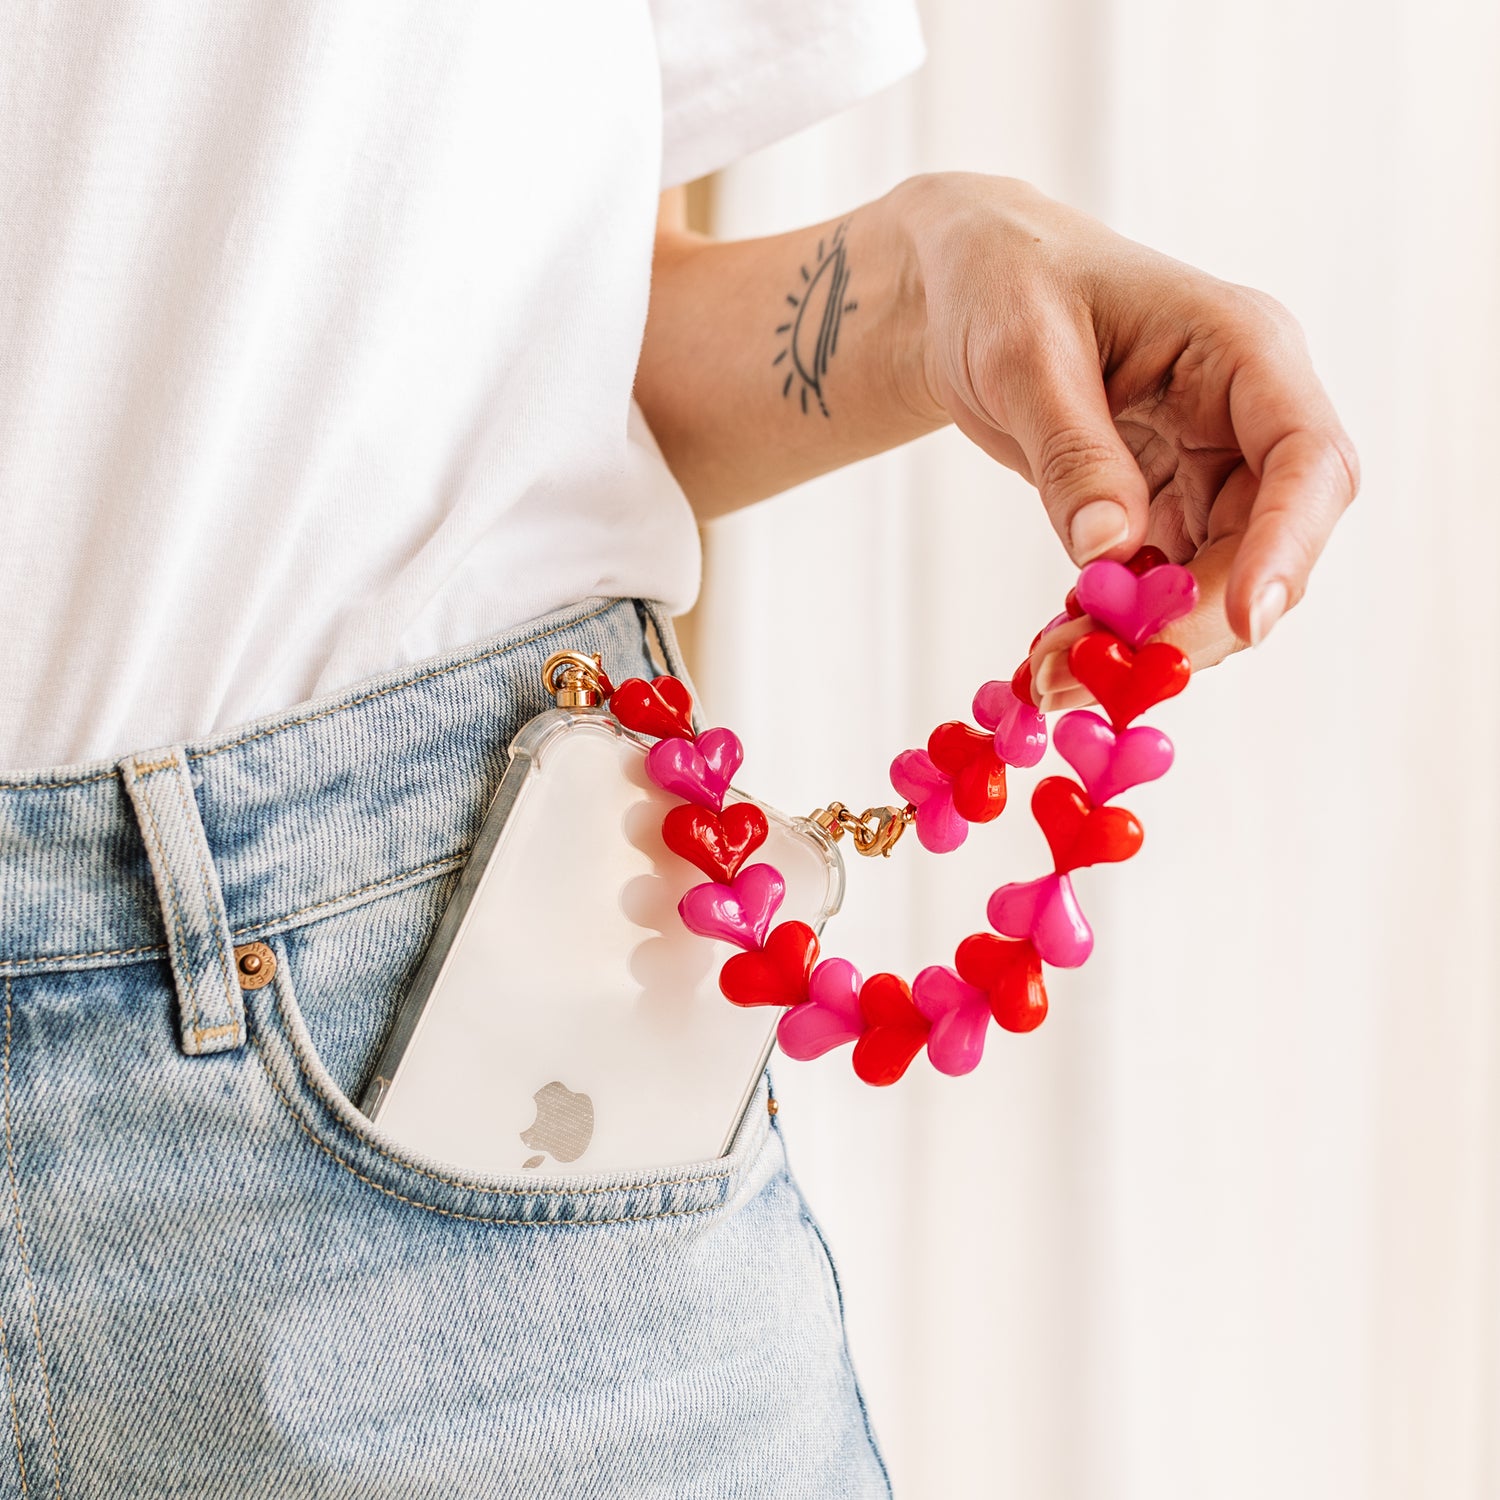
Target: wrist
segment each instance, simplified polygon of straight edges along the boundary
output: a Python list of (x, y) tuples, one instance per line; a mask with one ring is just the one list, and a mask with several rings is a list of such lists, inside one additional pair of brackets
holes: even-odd
[(930, 373), (930, 323), (923, 246), (932, 195), (928, 178), (916, 177), (906, 180), (868, 206), (872, 237), (879, 243), (884, 261), (889, 266), (890, 318), (885, 340), (889, 359), (891, 387), (896, 400), (923, 430), (934, 430), (949, 423), (950, 416), (936, 396)]
[(904, 181), (888, 195), (892, 216), (900, 225), (913, 293), (911, 301), (922, 313), (916, 368), (904, 374), (914, 404), (946, 421), (953, 418), (955, 394), (963, 407), (972, 404), (972, 360), (987, 351), (1015, 314), (1035, 300), (1026, 288), (1048, 281), (1047, 264), (1057, 241), (1056, 205), (1023, 180), (960, 172), (920, 174)]

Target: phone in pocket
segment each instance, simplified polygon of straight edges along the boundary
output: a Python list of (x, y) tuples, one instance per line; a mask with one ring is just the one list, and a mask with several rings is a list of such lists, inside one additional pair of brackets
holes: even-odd
[[(677, 1165), (727, 1152), (770, 1053), (780, 1009), (734, 1007), (718, 991), (718, 970), (734, 948), (689, 933), (676, 912), (681, 896), (708, 877), (665, 847), (660, 832), (663, 816), (677, 801), (647, 779), (644, 760), (650, 744), (600, 709), (558, 707), (524, 726), (455, 892), (408, 992), (360, 1106), (391, 1140), (414, 1152), (475, 1173), (584, 1174)], [(817, 932), (841, 904), (844, 872), (837, 848), (817, 824), (764, 808), (771, 832), (754, 859), (777, 866), (787, 885), (778, 920), (801, 919)], [(732, 788), (726, 802), (749, 799)]]

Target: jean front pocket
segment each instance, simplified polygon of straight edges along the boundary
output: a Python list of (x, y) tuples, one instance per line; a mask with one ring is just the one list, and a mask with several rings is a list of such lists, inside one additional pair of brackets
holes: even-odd
[(315, 1152), (321, 1169), (333, 1168), (366, 1191), (408, 1207), (468, 1222), (541, 1226), (698, 1218), (740, 1198), (775, 1170), (779, 1144), (769, 1128), (767, 1081), (763, 1078), (729, 1154), (685, 1165), (651, 1166), (587, 1176), (538, 1173), (475, 1174), (411, 1153), (385, 1134), (354, 1105), (445, 898), (448, 882), (440, 880), (269, 939), (277, 958), (276, 975), (266, 987), (246, 993), (252, 1043), (268, 1093), (278, 1107), (295, 1153)]

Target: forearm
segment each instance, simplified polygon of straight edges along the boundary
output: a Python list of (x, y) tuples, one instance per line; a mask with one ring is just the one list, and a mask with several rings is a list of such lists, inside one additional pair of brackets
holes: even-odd
[(658, 234), (651, 302), (635, 393), (671, 467), (700, 516), (711, 516), (772, 494), (813, 476), (897, 445), (943, 425), (944, 415), (926, 395), (922, 369), (923, 301), (920, 276), (899, 205), (899, 190), (842, 218), (773, 238), (723, 243), (664, 226)]

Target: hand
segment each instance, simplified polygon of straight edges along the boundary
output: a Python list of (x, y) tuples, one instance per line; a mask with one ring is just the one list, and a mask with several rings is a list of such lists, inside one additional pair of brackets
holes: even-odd
[[(908, 228), (925, 301), (926, 327), (911, 405), (940, 411), (988, 453), (1035, 484), (1054, 526), (1078, 565), (1102, 556), (1125, 560), (1148, 541), (1195, 572), (1201, 593), (1198, 609), (1164, 633), (1199, 666), (1213, 664), (1244, 644), (1257, 644), (1305, 591), (1312, 566), (1358, 486), (1358, 458), (1311, 366), (1299, 327), (1285, 310), (1264, 294), (1223, 282), (1116, 235), (1096, 221), (1010, 179), (947, 174), (911, 180), (890, 196)], [(1089, 624), (1071, 621), (1040, 640), (1032, 656), (1034, 682), (1048, 712), (1090, 701), (1066, 667), (1066, 648)]]

